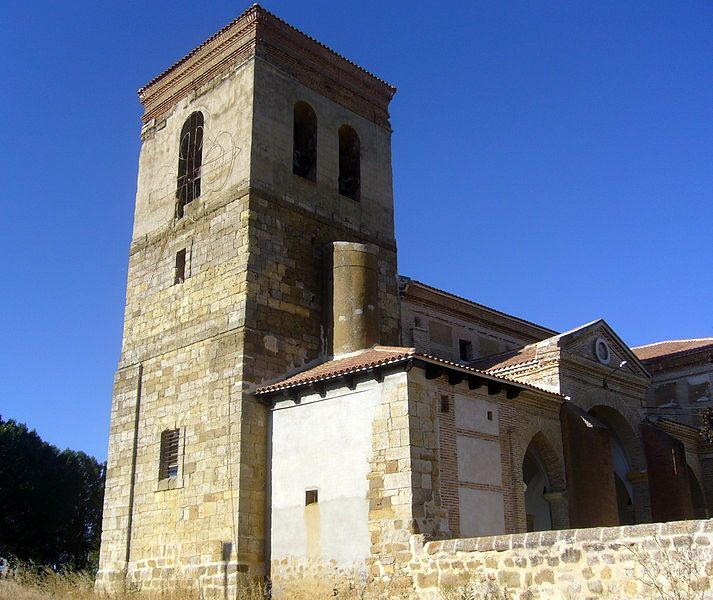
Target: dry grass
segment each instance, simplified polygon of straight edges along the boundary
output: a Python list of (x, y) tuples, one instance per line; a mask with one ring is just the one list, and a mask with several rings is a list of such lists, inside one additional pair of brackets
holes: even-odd
[[(221, 590), (209, 591), (178, 584), (166, 587), (163, 591), (147, 591), (143, 592), (131, 591), (110, 595), (93, 591), (93, 577), (86, 574), (67, 574), (59, 575), (49, 571), (32, 573), (27, 572), (8, 579), (0, 579), (0, 600), (210, 600), (223, 600), (224, 596)], [(338, 598), (353, 600), (382, 600), (386, 598), (412, 598), (410, 591), (393, 589), (393, 585), (377, 589), (361, 581), (343, 579), (315, 581), (309, 578), (299, 582), (293, 582), (284, 595), (292, 600), (316, 600)], [(232, 590), (228, 593), (229, 600), (266, 600), (270, 597), (264, 584), (258, 581), (245, 578), (238, 581), (238, 591)]]
[(96, 600), (93, 588), (93, 579), (90, 575), (82, 573), (69, 573), (60, 575), (48, 570), (21, 571), (12, 578), (0, 579), (0, 600)]
[[(0, 600), (204, 600), (217, 596), (199, 592), (198, 587), (193, 587), (183, 584), (168, 586), (164, 590), (139, 593), (135, 591), (109, 595), (104, 593), (94, 592), (94, 577), (85, 573), (66, 573), (60, 575), (48, 570), (46, 571), (28, 571), (20, 573), (11, 578), (0, 579)], [(230, 595), (231, 600), (264, 600), (269, 597), (265, 585), (259, 581), (243, 578), (238, 581), (237, 595), (234, 591)], [(220, 592), (217, 597), (222, 600), (223, 596)]]

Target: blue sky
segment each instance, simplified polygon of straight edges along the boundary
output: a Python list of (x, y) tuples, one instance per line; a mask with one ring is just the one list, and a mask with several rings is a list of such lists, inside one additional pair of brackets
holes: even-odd
[[(713, 3), (706, 1), (668, 2), (337, 2), (266, 1), (269, 10), (398, 87), (392, 110), (395, 199), (400, 273), (561, 331), (603, 316), (630, 346), (668, 338), (713, 336), (713, 250)], [(0, 415), (26, 422), (48, 441), (105, 458), (113, 373), (118, 360), (139, 146), (140, 112), (135, 90), (243, 11), (247, 3), (150, 1), (6, 3), (0, 30), (0, 51), (5, 60), (0, 117), (4, 198), (0, 228), (3, 250), (0, 343)]]

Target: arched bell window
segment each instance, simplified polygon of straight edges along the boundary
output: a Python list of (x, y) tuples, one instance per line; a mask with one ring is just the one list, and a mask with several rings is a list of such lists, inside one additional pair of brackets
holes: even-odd
[(317, 120), (315, 112), (310, 105), (304, 102), (297, 102), (294, 107), (293, 116), (293, 174), (312, 181), (316, 181), (317, 149)]
[(176, 218), (182, 218), (185, 205), (201, 195), (201, 173), (204, 118), (201, 112), (194, 112), (188, 118), (182, 127), (179, 146), (179, 155), (177, 185), (177, 197)]
[(360, 141), (357, 132), (351, 127), (347, 125), (342, 125), (339, 129), (339, 193), (354, 200), (360, 200), (360, 187), (361, 183), (360, 174)]

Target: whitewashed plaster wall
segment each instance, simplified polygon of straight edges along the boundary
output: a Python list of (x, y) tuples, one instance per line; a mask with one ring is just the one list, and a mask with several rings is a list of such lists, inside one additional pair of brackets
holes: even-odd
[[(381, 384), (373, 381), (362, 382), (352, 391), (345, 387), (328, 391), (323, 399), (316, 393), (302, 397), (297, 405), (291, 400), (279, 401), (271, 412), (271, 534), (271, 561), (312, 559), (337, 562), (341, 568), (362, 567), (370, 554), (370, 539), (368, 525), (369, 502), (367, 497), (369, 489), (368, 475), (372, 453), (372, 424), (376, 407), (380, 402), (383, 388), (405, 374), (386, 376)], [(318, 490), (318, 504), (305, 506), (306, 490)]]

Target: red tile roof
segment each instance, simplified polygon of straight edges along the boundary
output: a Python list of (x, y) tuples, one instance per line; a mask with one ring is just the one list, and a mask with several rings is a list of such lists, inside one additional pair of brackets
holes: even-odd
[(654, 360), (660, 358), (691, 353), (703, 350), (709, 348), (713, 353), (713, 337), (701, 338), (681, 340), (675, 340), (663, 341), (632, 348), (633, 353), (641, 360), (644, 361)]
[(254, 3), (241, 14), (184, 56), (162, 72), (156, 76), (138, 90), (139, 96), (145, 90), (192, 57), (204, 47), (228, 30), (241, 20), (251, 14), (258, 14), (274, 20), (289, 28), (291, 30), (303, 36), (363, 73), (391, 89), (393, 94), (396, 90), (395, 87), (327, 46), (318, 40), (306, 34), (256, 3)]
[(304, 385), (325, 381), (387, 365), (396, 364), (413, 359), (419, 359), (423, 362), (439, 365), (457, 370), (465, 371), (482, 376), (489, 380), (515, 385), (518, 387), (540, 392), (562, 399), (564, 396), (532, 384), (484, 372), (467, 365), (421, 353), (416, 352), (414, 348), (375, 346), (375, 347), (347, 357), (329, 361), (278, 382), (266, 386), (260, 387), (255, 390), (256, 395), (268, 394)]
[(477, 359), (469, 364), (471, 367), (489, 372), (493, 372), (518, 365), (528, 363), (532, 361), (536, 358), (537, 344), (531, 344), (521, 348), (506, 352)]
[(323, 381), (385, 365), (406, 361), (415, 355), (414, 348), (375, 346), (374, 348), (343, 358), (329, 361), (273, 384), (258, 388), (255, 393), (260, 394), (276, 391), (314, 382)]

